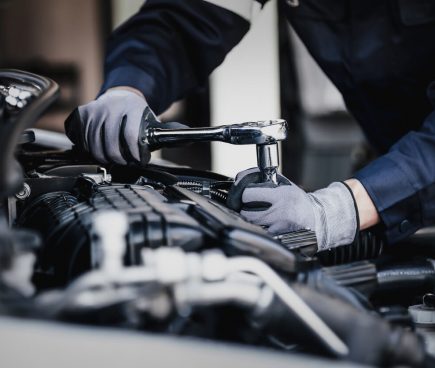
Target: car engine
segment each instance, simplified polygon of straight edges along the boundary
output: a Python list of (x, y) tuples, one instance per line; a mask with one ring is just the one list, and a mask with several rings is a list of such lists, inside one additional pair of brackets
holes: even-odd
[(46, 78), (21, 71), (1, 70), (0, 75), (0, 192), (2, 202), (0, 226), (0, 313), (4, 316), (145, 331), (149, 333), (167, 334), (261, 347), (290, 354), (302, 353), (375, 366), (401, 366), (424, 367), (434, 366), (435, 342), (435, 231), (426, 228), (404, 243), (391, 246), (385, 243), (378, 229), (361, 232), (354, 244), (316, 254), (316, 234), (307, 230), (272, 236), (263, 228), (250, 224), (226, 205), (233, 179), (214, 173), (154, 162), (144, 167), (138, 166), (102, 165), (67, 144), (66, 138), (31, 129), (35, 121), (54, 101), (59, 91), (56, 83)]

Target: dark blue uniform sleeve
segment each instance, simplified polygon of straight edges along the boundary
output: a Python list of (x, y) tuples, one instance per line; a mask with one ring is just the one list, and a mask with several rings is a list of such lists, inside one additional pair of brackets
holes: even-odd
[(101, 93), (114, 86), (132, 86), (143, 93), (152, 109), (158, 114), (165, 110), (171, 103), (185, 96), (188, 92), (204, 83), (210, 74), (224, 59), (227, 54), (246, 35), (250, 25), (248, 20), (226, 9), (201, 0), (148, 0), (138, 12), (112, 34), (109, 40), (105, 66), (105, 81)]
[[(374, 203), (386, 228), (387, 239), (392, 244), (410, 235), (420, 228), (435, 223), (435, 111), (425, 121), (420, 130), (408, 133), (393, 146), (388, 153), (382, 156), (358, 172), (355, 177), (363, 184)], [(435, 82), (428, 89), (428, 97), (435, 108)]]

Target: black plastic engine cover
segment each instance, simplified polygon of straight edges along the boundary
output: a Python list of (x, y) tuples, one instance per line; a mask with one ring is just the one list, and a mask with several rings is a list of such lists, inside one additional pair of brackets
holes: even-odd
[(125, 265), (134, 265), (142, 263), (140, 253), (143, 248), (157, 248), (163, 246), (174, 246), (193, 251), (203, 244), (203, 231), (197, 221), (188, 215), (175, 203), (171, 203), (155, 189), (145, 186), (114, 184), (94, 185), (86, 196), (82, 194), (74, 195), (69, 192), (55, 192), (42, 195), (32, 201), (24, 210), (17, 221), (20, 226), (36, 230), (41, 234), (44, 245), (38, 257), (38, 263), (35, 275), (35, 283), (40, 288), (63, 286), (78, 275), (92, 268), (98, 267), (100, 261), (93, 230), (92, 215), (99, 211), (112, 210), (121, 211), (127, 214), (129, 222), (129, 230), (126, 241), (127, 247), (125, 258)]

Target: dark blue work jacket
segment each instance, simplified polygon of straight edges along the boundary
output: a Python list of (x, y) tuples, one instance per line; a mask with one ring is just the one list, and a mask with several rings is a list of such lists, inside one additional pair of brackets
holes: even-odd
[[(375, 204), (385, 226), (385, 232), (389, 242), (395, 242), (411, 234), (421, 227), (435, 222), (435, 85), (431, 85), (435, 78), (435, 0), (301, 0), (298, 7), (287, 7), (286, 14), (293, 27), (317, 62), (341, 92), (348, 108), (360, 124), (370, 142), (382, 155), (355, 175), (363, 184)], [(243, 37), (249, 29), (249, 20), (224, 7), (225, 1), (183, 0), (148, 0), (139, 12), (113, 33), (110, 40), (106, 64), (106, 76), (103, 90), (114, 86), (129, 85), (142, 91), (153, 109), (158, 113), (206, 81), (209, 75), (224, 59), (226, 55)]]

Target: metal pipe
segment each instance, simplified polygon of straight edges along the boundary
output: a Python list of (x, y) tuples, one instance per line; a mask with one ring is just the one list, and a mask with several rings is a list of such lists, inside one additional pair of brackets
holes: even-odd
[(349, 349), (339, 337), (319, 317), (293, 289), (287, 284), (268, 266), (259, 260), (249, 257), (236, 257), (229, 260), (229, 268), (235, 271), (239, 271), (250, 272), (257, 275), (262, 278), (265, 282), (288, 307), (291, 310), (295, 313), (324, 344), (331, 352), (340, 357), (346, 357), (349, 353)]

